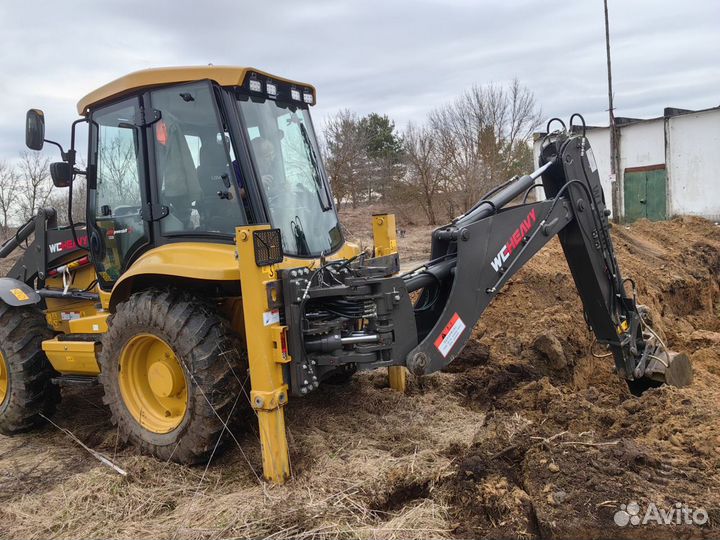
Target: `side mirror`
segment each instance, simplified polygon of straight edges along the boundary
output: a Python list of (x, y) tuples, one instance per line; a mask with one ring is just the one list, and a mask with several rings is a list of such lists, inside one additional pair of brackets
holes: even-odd
[(42, 110), (36, 109), (31, 109), (27, 111), (26, 120), (26, 146), (31, 149), (38, 151), (43, 148), (45, 133), (44, 114)]
[(74, 173), (73, 167), (70, 163), (64, 162), (55, 162), (50, 164), (50, 173), (54, 186), (60, 188), (64, 188), (71, 185)]

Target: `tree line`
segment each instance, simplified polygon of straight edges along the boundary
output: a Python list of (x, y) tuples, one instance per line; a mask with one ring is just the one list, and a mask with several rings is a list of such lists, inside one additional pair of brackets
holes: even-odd
[(20, 159), (14, 166), (0, 161), (0, 227), (3, 237), (7, 236), (10, 225), (25, 222), (35, 214), (37, 208), (42, 207), (48, 204), (52, 193), (52, 186), (49, 173), (49, 160), (37, 152), (26, 151), (21, 154)]
[[(56, 209), (59, 223), (68, 223), (67, 200), (67, 190), (54, 190), (49, 171), (50, 159), (39, 152), (27, 151), (21, 153), (18, 161), (12, 164), (5, 161), (0, 161), (0, 236), (5, 239), (11, 230), (32, 218), (39, 208), (52, 207)], [(84, 221), (85, 194), (84, 181), (75, 183), (74, 190), (76, 201), (73, 205), (73, 216), (76, 221)]]
[(419, 207), (430, 225), (457, 215), (473, 205), (483, 194), (516, 174), (527, 172), (533, 168), (531, 141), (533, 131), (540, 125), (541, 114), (533, 93), (515, 79), (508, 85), (473, 86), (454, 100), (435, 109), (421, 123), (410, 122), (402, 132), (388, 116), (375, 113), (360, 117), (348, 110), (339, 111), (327, 120), (323, 130), (325, 163), (337, 205), (341, 207), (380, 202), (393, 207), (410, 218)]

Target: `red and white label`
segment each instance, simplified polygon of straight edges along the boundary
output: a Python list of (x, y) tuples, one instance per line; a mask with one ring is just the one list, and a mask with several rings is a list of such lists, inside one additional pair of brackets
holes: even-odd
[(446, 357), (465, 329), (466, 326), (457, 313), (455, 313), (434, 343), (436, 347), (443, 356)]
[(273, 324), (279, 323), (280, 319), (280, 314), (278, 309), (272, 309), (274, 310), (267, 311), (263, 313), (263, 322), (264, 326), (269, 326)]

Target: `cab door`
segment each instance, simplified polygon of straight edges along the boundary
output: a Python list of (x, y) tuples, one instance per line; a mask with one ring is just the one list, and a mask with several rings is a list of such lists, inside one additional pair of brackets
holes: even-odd
[(91, 134), (89, 164), (94, 173), (88, 185), (88, 225), (90, 232), (90, 248), (101, 288), (109, 290), (127, 267), (129, 263), (150, 241), (148, 224), (143, 218), (147, 200), (147, 177), (144, 157), (146, 144), (144, 130), (135, 123), (140, 117), (140, 98), (133, 97), (94, 111), (91, 118)]

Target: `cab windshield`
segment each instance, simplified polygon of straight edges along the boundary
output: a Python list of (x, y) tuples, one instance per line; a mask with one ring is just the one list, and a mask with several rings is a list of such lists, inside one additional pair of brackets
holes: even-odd
[(316, 140), (308, 110), (297, 105), (269, 99), (249, 98), (240, 95), (238, 99), (240, 112), (243, 117), (251, 155), (267, 204), (272, 225), (281, 230), (284, 253), (308, 258), (330, 253), (340, 247), (342, 239), (338, 221), (320, 163)]

